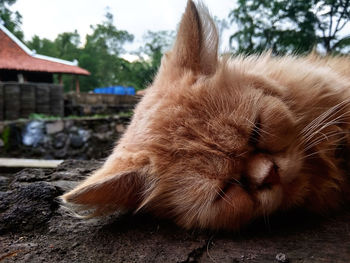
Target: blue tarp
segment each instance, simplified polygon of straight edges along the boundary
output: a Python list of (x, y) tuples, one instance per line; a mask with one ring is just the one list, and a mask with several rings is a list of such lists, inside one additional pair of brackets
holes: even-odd
[(110, 87), (95, 88), (94, 90), (94, 93), (99, 94), (107, 94), (124, 95), (135, 95), (135, 88), (131, 87), (117, 86), (112, 86)]

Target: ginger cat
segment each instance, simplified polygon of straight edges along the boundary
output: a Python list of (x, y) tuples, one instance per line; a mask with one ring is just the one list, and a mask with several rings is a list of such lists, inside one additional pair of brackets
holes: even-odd
[(319, 213), (331, 211), (340, 207), (349, 195), (349, 180), (346, 174), (346, 151), (349, 143), (350, 97), (350, 63), (348, 59), (340, 57), (319, 58), (313, 55), (306, 57), (273, 57), (267, 53), (260, 56), (238, 57), (227, 59), (218, 57), (218, 33), (206, 8), (189, 0), (180, 24), (175, 43), (171, 51), (164, 55), (159, 72), (140, 103), (136, 107), (134, 116), (127, 130), (103, 166), (74, 189), (62, 196), (63, 202), (76, 210), (90, 210), (92, 216), (102, 215), (118, 210), (147, 211), (161, 217), (171, 218), (184, 228), (237, 229), (254, 219), (277, 211), (300, 207)]

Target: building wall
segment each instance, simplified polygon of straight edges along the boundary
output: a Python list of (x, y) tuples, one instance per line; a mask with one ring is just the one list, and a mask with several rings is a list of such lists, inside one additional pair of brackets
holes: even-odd
[(18, 75), (20, 74), (23, 76), (23, 80), (27, 82), (46, 83), (53, 83), (53, 75), (52, 73), (40, 72), (18, 71), (14, 70), (8, 70), (0, 69), (0, 81), (6, 82), (11, 81), (15, 81), (15, 82), (19, 81)]

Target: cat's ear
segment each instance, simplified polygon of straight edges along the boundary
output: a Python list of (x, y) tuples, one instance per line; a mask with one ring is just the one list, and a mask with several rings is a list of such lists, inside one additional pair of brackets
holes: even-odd
[(142, 201), (144, 192), (144, 177), (140, 175), (140, 173), (136, 171), (130, 171), (118, 172), (114, 174), (104, 175), (103, 172), (103, 168), (88, 178), (74, 189), (60, 197), (65, 205), (73, 208), (73, 210), (81, 210), (92, 209), (94, 210), (93, 215), (97, 215), (111, 212), (117, 209), (136, 209)]
[(209, 75), (215, 72), (217, 64), (218, 40), (218, 33), (214, 22), (210, 16), (206, 7), (201, 3), (195, 5), (192, 0), (188, 0), (186, 9), (181, 20), (174, 46), (169, 55), (169, 59), (173, 62), (173, 66), (180, 68), (184, 68), (189, 69), (197, 73)]

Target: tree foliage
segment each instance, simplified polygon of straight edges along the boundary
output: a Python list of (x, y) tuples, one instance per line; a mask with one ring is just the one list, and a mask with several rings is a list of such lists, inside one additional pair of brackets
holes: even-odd
[(106, 19), (103, 23), (91, 27), (93, 31), (92, 34), (86, 36), (86, 42), (79, 58), (80, 65), (91, 72), (91, 76), (87, 77), (82, 80), (82, 86), (90, 89), (101, 86), (122, 85), (121, 72), (124, 67), (123, 65), (124, 61), (118, 56), (124, 52), (123, 47), (124, 44), (133, 40), (133, 36), (126, 31), (117, 29), (113, 23), (113, 15), (109, 13), (106, 14)]
[(230, 37), (230, 43), (232, 48), (236, 45), (235, 49), (239, 52), (250, 53), (261, 52), (268, 49), (277, 54), (294, 53), (305, 53), (310, 52), (316, 45), (320, 50), (328, 52), (344, 52), (346, 47), (350, 44), (350, 35), (343, 31), (350, 19), (350, 0), (297, 0), (293, 1), (283, 0), (238, 0), (238, 6), (229, 15), (232, 23), (237, 23), (238, 27), (238, 31)]
[(315, 11), (319, 18), (320, 18), (317, 24), (318, 29), (321, 31), (321, 36), (319, 39), (320, 44), (325, 48), (327, 52), (336, 52), (349, 51), (349, 49), (345, 50), (350, 46), (350, 36), (349, 31), (345, 32), (345, 26), (349, 25), (350, 17), (350, 0), (328, 0), (326, 1), (315, 1)]
[(5, 24), (3, 25), (18, 38), (22, 41), (24, 36), (22, 29), (21, 31), (22, 17), (19, 12), (12, 12), (9, 8), (9, 6), (13, 5), (16, 1), (17, 0), (0, 0), (0, 23), (1, 21)]
[(164, 30), (160, 31), (147, 31), (143, 38), (145, 45), (141, 47), (139, 52), (141, 56), (146, 55), (150, 60), (154, 69), (157, 70), (160, 64), (161, 60), (162, 54), (169, 49), (174, 40), (175, 36), (175, 32), (173, 31), (169, 31)]
[[(95, 88), (108, 86), (119, 85), (132, 86), (138, 89), (143, 89), (151, 82), (159, 67), (162, 55), (170, 46), (173, 40), (175, 35), (173, 31), (148, 31), (144, 37), (144, 44), (136, 53), (140, 58), (132, 63), (122, 58), (125, 43), (133, 41), (134, 36), (127, 31), (118, 29), (114, 24), (114, 19), (112, 14), (108, 10), (103, 21), (99, 24), (91, 26), (92, 33), (87, 35), (85, 40), (82, 45), (81, 37), (77, 31), (60, 33), (54, 41), (34, 35), (26, 44), (30, 49), (34, 50), (39, 54), (55, 57), (71, 61), (77, 59), (81, 67), (87, 69), (92, 75), (80, 78), (81, 88), (82, 91), (89, 91)], [(16, 2), (16, 0), (0, 0), (0, 11), (1, 19), (5, 22), (5, 26), (20, 39), (23, 39), (23, 33), (20, 28), (21, 24), (21, 15), (10, 11), (8, 7)], [(73, 90), (74, 84), (71, 76), (63, 75), (63, 82), (66, 90)]]
[[(77, 59), (80, 66), (90, 71), (91, 75), (87, 77), (80, 77), (81, 91), (88, 91), (94, 88), (117, 85), (133, 86), (137, 89), (145, 88), (152, 80), (159, 67), (162, 54), (170, 45), (174, 37), (174, 32), (164, 31), (155, 32), (149, 31), (144, 37), (145, 44), (141, 47), (137, 53), (139, 57), (138, 61), (130, 62), (121, 57), (124, 52), (124, 44), (133, 40), (133, 36), (126, 31), (117, 29), (114, 25), (112, 14), (107, 13), (103, 22), (97, 25), (91, 26), (92, 33), (86, 36), (85, 44), (81, 47), (81, 41), (80, 36), (77, 31), (59, 34), (55, 40), (51, 41), (45, 38), (41, 39), (35, 35), (31, 40), (27, 42), (28, 47), (41, 54), (69, 60)], [(63, 76), (64, 85), (67, 90), (72, 90), (73, 86), (72, 79), (68, 76)]]
[(138, 52), (139, 57), (139, 61), (134, 62), (130, 66), (131, 71), (135, 72), (134, 77), (139, 86), (146, 87), (150, 83), (151, 83), (161, 63), (161, 59), (163, 54), (169, 49), (174, 40), (175, 36), (175, 32), (162, 30), (163, 31), (147, 31), (143, 38), (144, 46), (141, 47)]

